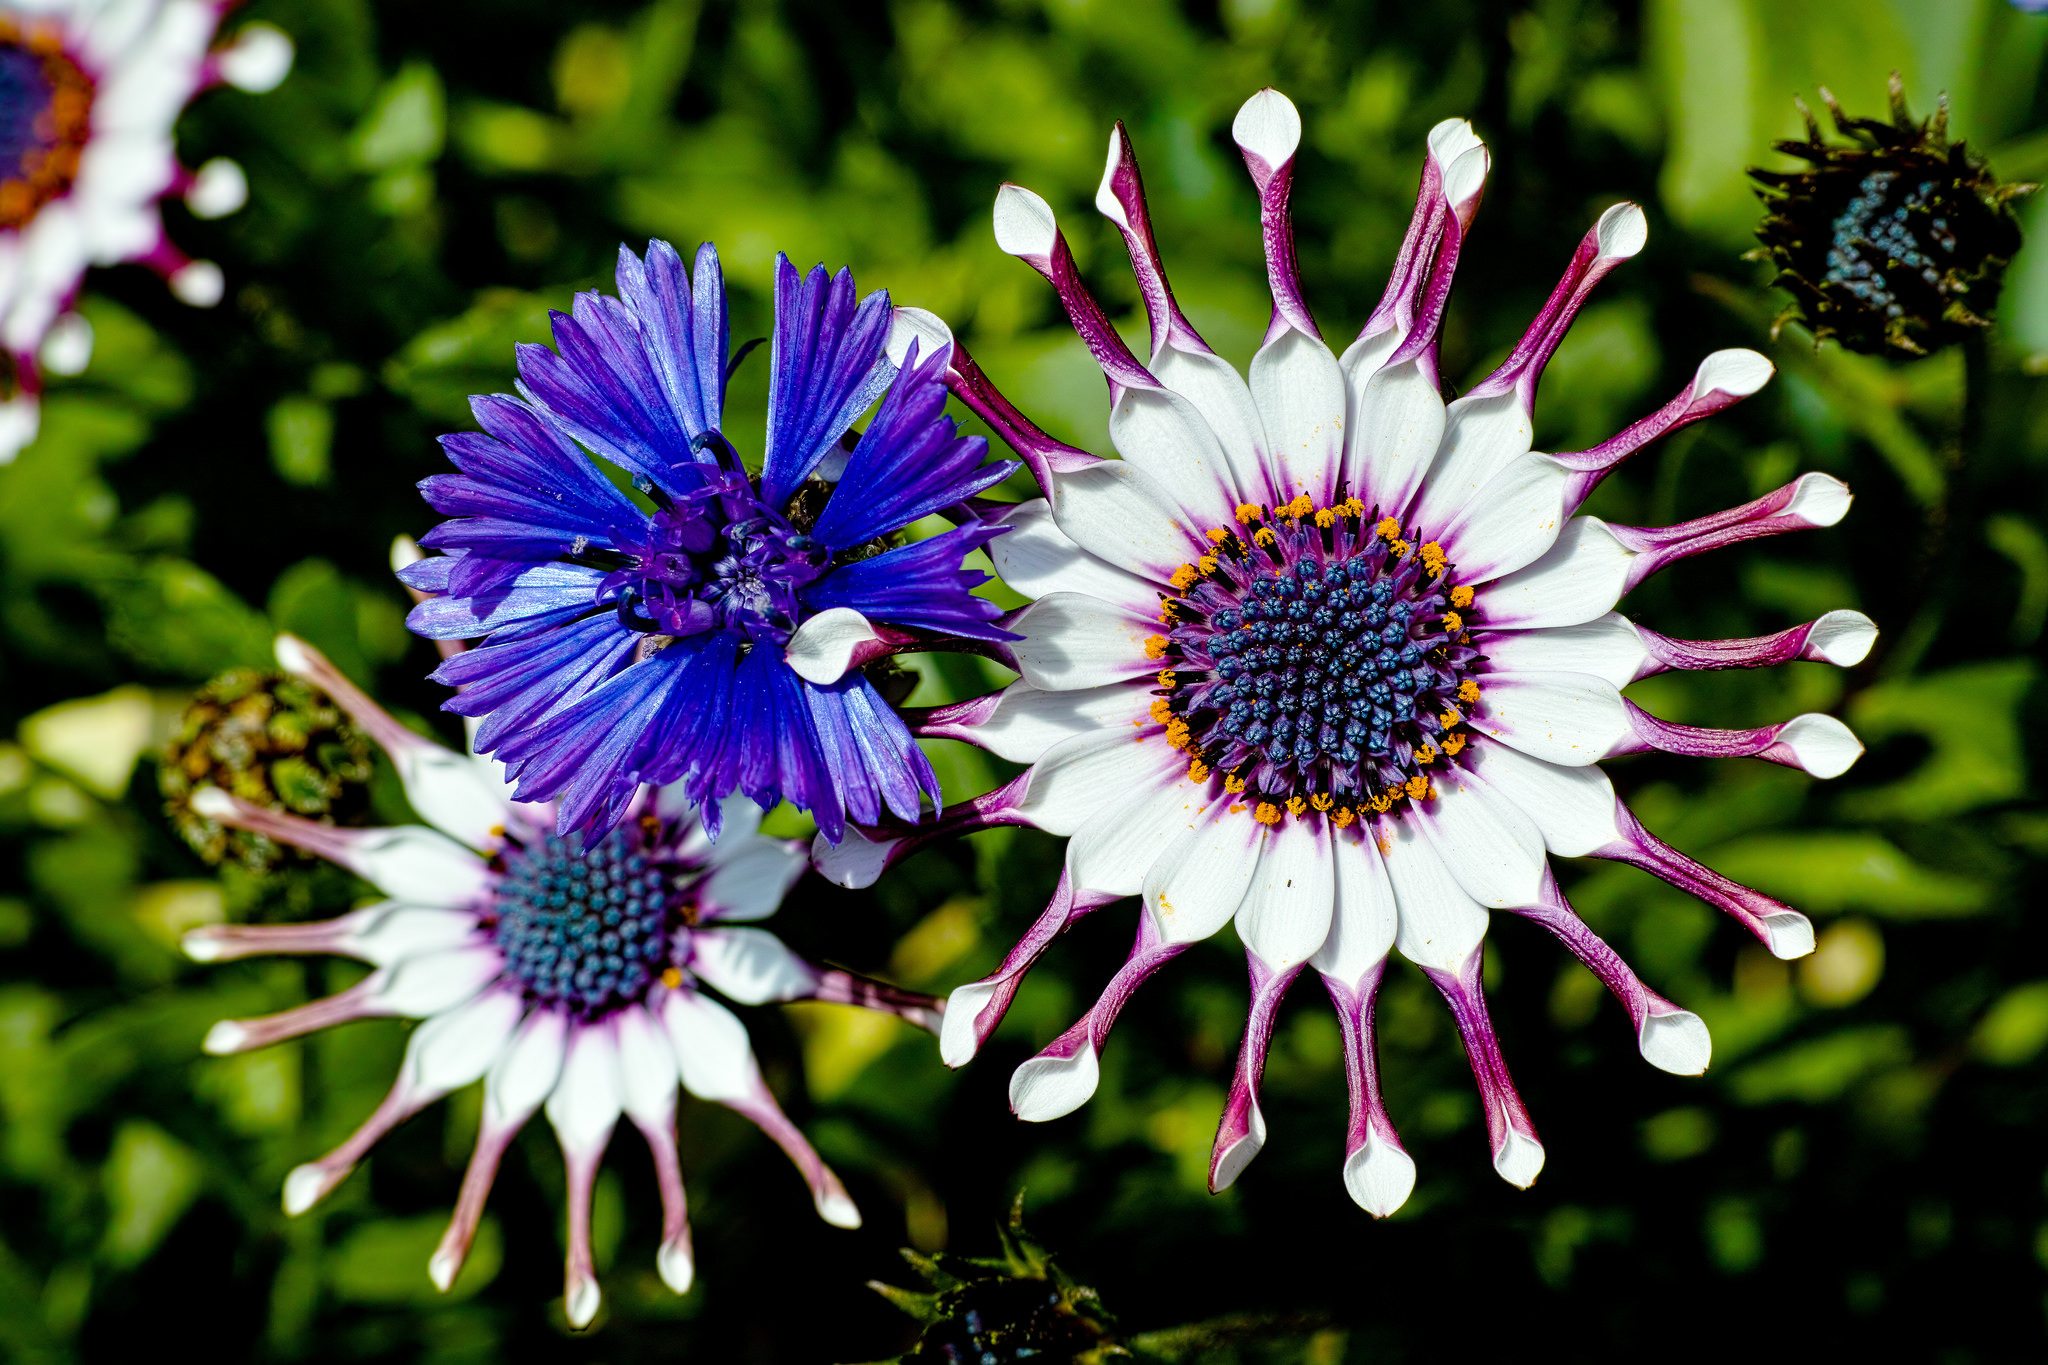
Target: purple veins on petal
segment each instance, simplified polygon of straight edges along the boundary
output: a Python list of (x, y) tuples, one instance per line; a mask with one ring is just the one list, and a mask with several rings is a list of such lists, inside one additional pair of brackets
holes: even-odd
[(620, 293), (638, 319), (650, 361), (686, 440), (720, 428), (729, 335), (721, 268), (714, 248), (708, 242), (698, 249), (694, 282), (686, 271), (675, 248), (665, 241), (650, 240), (644, 262), (621, 244), (616, 277)]
[[(460, 557), (444, 556), (422, 560), (400, 575), (401, 581), (420, 590), (440, 594), (414, 606), (406, 624), (414, 633), (435, 639), (469, 639), (506, 632), (513, 638), (567, 623), (590, 611), (602, 572), (568, 562), (520, 566), (517, 574), (478, 599), (450, 595), (452, 577)], [(418, 573), (430, 564), (436, 569)]]
[(855, 305), (853, 277), (846, 269), (829, 279), (820, 265), (801, 278), (785, 255), (776, 258), (776, 327), (772, 341), (768, 421), (762, 480), (762, 499), (777, 506), (788, 498), (833, 444), (880, 395), (892, 375), (883, 354), (893, 313), (885, 291), (875, 291)]
[(964, 556), (988, 543), (1007, 529), (1001, 526), (967, 525), (836, 569), (802, 591), (801, 600), (816, 611), (840, 605), (908, 627), (939, 631), (966, 638), (1005, 641), (1021, 638), (993, 623), (1003, 612), (998, 605), (970, 591), (989, 580), (987, 575), (959, 567)]
[(1455, 972), (1432, 967), (1423, 969), (1449, 1004), (1482, 1098), (1495, 1167), (1504, 1179), (1524, 1189), (1533, 1182), (1544, 1164), (1545, 1152), (1510, 1076), (1488, 1013), (1479, 979), (1484, 948), (1475, 948)]
[(1252, 999), (1233, 1082), (1224, 1105), (1212, 1151), (1208, 1185), (1212, 1193), (1229, 1187), (1266, 1142), (1266, 1126), (1257, 1098), (1281, 1000), (1306, 963), (1297, 962), (1276, 970), (1252, 954), (1248, 954)]

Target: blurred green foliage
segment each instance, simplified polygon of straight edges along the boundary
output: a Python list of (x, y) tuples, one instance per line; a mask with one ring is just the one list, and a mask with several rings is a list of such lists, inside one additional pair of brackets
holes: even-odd
[[(569, 9), (528, 0), (255, 0), (246, 11), (295, 35), (299, 67), (272, 95), (207, 94), (179, 125), (184, 160), (231, 154), (249, 169), (250, 207), (213, 223), (167, 208), (175, 239), (227, 269), (227, 302), (195, 313), (134, 268), (94, 274), (83, 305), (99, 340), (91, 368), (49, 392), (41, 438), (0, 481), (0, 907), (0, 1346), (21, 1360), (112, 1360), (186, 1339), (230, 1360), (873, 1360), (908, 1346), (908, 1330), (861, 1282), (893, 1274), (895, 1246), (973, 1251), (1021, 1184), (1038, 1231), (1140, 1331), (1236, 1312), (1328, 1315), (1309, 1359), (1433, 1359), (1446, 1337), (1568, 1339), (1577, 1358), (1847, 1352), (1960, 1361), (2039, 1356), (2048, 1301), (2048, 943), (2041, 638), (2048, 565), (2048, 247), (2022, 253), (1965, 420), (1965, 367), (1953, 353), (1905, 368), (1765, 336), (1777, 303), (1740, 255), (1759, 212), (1742, 174), (1797, 126), (1790, 96), (1825, 82), (1852, 111), (1876, 112), (1893, 67), (1919, 110), (1947, 91), (1956, 127), (2007, 179), (2048, 177), (2047, 23), (1994, 0), (1447, 0), (1421, 7), (1352, 0), (606, 0)], [(1396, 969), (1381, 1004), (1389, 1105), (1422, 1169), (1409, 1207), (1376, 1225), (1342, 1193), (1342, 1050), (1329, 1013), (1305, 986), (1284, 1012), (1266, 1082), (1269, 1148), (1227, 1195), (1204, 1192), (1208, 1148), (1244, 1018), (1242, 966), (1223, 941), (1188, 953), (1124, 1015), (1095, 1102), (1059, 1123), (1025, 1129), (1003, 1103), (1008, 1068), (1063, 1029), (1121, 958), (1129, 913), (1096, 915), (1041, 963), (985, 1057), (958, 1075), (894, 1022), (822, 1005), (748, 1011), (771, 1081), (868, 1213), (857, 1235), (822, 1227), (778, 1152), (728, 1112), (686, 1103), (682, 1123), (701, 1280), (678, 1300), (653, 1275), (659, 1211), (646, 1159), (621, 1141), (598, 1187), (596, 1239), (608, 1297), (601, 1333), (560, 1336), (561, 1163), (539, 1126), (515, 1147), (465, 1278), (441, 1297), (424, 1274), (477, 1126), (474, 1092), (411, 1121), (314, 1213), (283, 1217), (281, 1177), (350, 1132), (390, 1084), (406, 1030), (372, 1021), (240, 1058), (202, 1057), (206, 1025), (348, 985), (360, 968), (286, 961), (195, 969), (174, 951), (183, 929), (223, 917), (331, 914), (361, 890), (336, 877), (216, 883), (163, 822), (149, 754), (205, 677), (267, 660), (274, 630), (299, 632), (417, 725), (455, 740), (384, 564), (390, 538), (431, 524), (410, 484), (442, 467), (433, 436), (466, 424), (466, 395), (508, 387), (514, 342), (547, 339), (547, 309), (607, 279), (618, 241), (716, 239), (735, 290), (735, 337), (764, 332), (772, 252), (829, 264), (948, 317), (1008, 393), (1064, 439), (1106, 450), (1101, 381), (1037, 278), (993, 248), (986, 208), (1004, 178), (1045, 193), (1119, 326), (1142, 327), (1119, 242), (1089, 208), (1110, 121), (1130, 125), (1182, 304), (1222, 353), (1245, 362), (1267, 317), (1255, 204), (1226, 132), (1241, 99), (1270, 82), (1304, 110), (1295, 212), (1308, 294), (1333, 338), (1365, 318), (1408, 216), (1424, 131), (1450, 114), (1474, 118), (1496, 166), (1444, 337), (1445, 376), (1467, 386), (1507, 352), (1595, 213), (1625, 196), (1650, 210), (1651, 248), (1602, 287), (1545, 378), (1538, 443), (1578, 448), (1656, 405), (1716, 346), (1765, 348), (1782, 376), (1744, 406), (1647, 452), (1598, 492), (1600, 515), (1657, 524), (1736, 504), (1813, 467), (1848, 478), (1860, 499), (1842, 527), (1691, 562), (1639, 590), (1629, 612), (1676, 637), (1748, 636), (1856, 605), (1886, 631), (1869, 664), (1648, 679), (1631, 695), (1673, 721), (1734, 726), (1837, 710), (1872, 748), (1838, 783), (1753, 764), (1633, 758), (1612, 771), (1648, 825), (1690, 853), (1816, 914), (1819, 951), (1787, 965), (1692, 900), (1629, 868), (1561, 868), (1575, 905), (1657, 988), (1708, 1018), (1716, 1064), (1700, 1081), (1650, 1072), (1594, 979), (1524, 924), (1499, 928), (1487, 973), (1506, 1050), (1551, 1152), (1533, 1191), (1498, 1182), (1451, 1025), (1420, 976)], [(1057, 842), (1007, 831), (923, 855), (859, 896), (805, 883), (777, 923), (807, 953), (939, 992), (990, 968), (1051, 890)], [(977, 660), (919, 660), (921, 704), (996, 682)], [(933, 746), (955, 793), (998, 776), (976, 752)], [(764, 364), (735, 380), (733, 413), (760, 412)], [(380, 819), (406, 818), (388, 772), (374, 790)]]

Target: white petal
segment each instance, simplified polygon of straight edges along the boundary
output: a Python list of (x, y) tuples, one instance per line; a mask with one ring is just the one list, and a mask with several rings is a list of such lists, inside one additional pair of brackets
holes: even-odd
[(616, 1036), (623, 1111), (639, 1122), (664, 1129), (674, 1114), (679, 1072), (674, 1053), (665, 1034), (642, 1005), (634, 1003), (615, 1014), (612, 1021)]
[(168, 284), (173, 295), (189, 306), (200, 308), (212, 308), (220, 302), (225, 293), (225, 279), (221, 268), (214, 262), (207, 260), (195, 260), (179, 268), (169, 277)]
[(1141, 613), (1157, 611), (1158, 587), (1152, 582), (1115, 566), (1078, 546), (1057, 524), (1045, 499), (1039, 498), (1023, 504), (1000, 520), (1009, 530), (989, 543), (986, 549), (1002, 581), (1026, 597), (1041, 598), (1057, 592), (1077, 592)]
[(695, 931), (689, 934), (690, 971), (735, 1002), (750, 1005), (795, 998), (816, 989), (818, 974), (770, 932), (752, 927)]
[(1627, 574), (1636, 554), (1622, 546), (1597, 518), (1577, 517), (1567, 522), (1554, 545), (1537, 561), (1483, 588), (1484, 618), (1490, 627), (1509, 629), (1574, 625), (1589, 621), (1611, 610), (1625, 589)]
[(1482, 647), (1491, 667), (1504, 672), (1568, 672), (1589, 674), (1621, 689), (1636, 680), (1650, 656), (1633, 624), (1618, 613), (1610, 612), (1591, 621), (1572, 626), (1486, 633)]
[(1022, 258), (1050, 258), (1058, 238), (1056, 219), (1051, 207), (1041, 196), (1019, 185), (1005, 183), (999, 187), (993, 210), (993, 232), (999, 248), (1008, 254)]
[(1260, 461), (1267, 440), (1250, 390), (1244, 379), (1229, 362), (1213, 354), (1193, 353), (1168, 344), (1155, 352), (1148, 367), (1157, 380), (1192, 403), (1218, 441), (1230, 468), (1230, 487), (1245, 493), (1257, 487), (1262, 476)]
[(489, 874), (486, 862), (442, 833), (421, 826), (411, 825), (361, 831), (349, 850), (351, 869), (394, 898), (428, 905), (459, 906), (475, 901), (489, 888)]
[(1799, 767), (1813, 776), (1828, 779), (1840, 776), (1850, 768), (1864, 752), (1864, 746), (1844, 723), (1835, 717), (1820, 713), (1809, 713), (1794, 718), (1780, 729), (1774, 745), (1789, 748)]
[(1501, 393), (1457, 399), (1446, 407), (1442, 444), (1425, 487), (1420, 491), (1415, 516), (1424, 527), (1443, 526), (1459, 515), (1485, 484), (1531, 449), (1533, 430), (1530, 416), (1516, 389)]
[(467, 911), (389, 903), (384, 913), (368, 917), (336, 947), (350, 955), (382, 967), (406, 958), (464, 945), (477, 935), (478, 921), (476, 915)]
[(1000, 692), (989, 714), (974, 726), (972, 742), (1004, 759), (1021, 763), (1034, 763), (1053, 746), (1071, 738), (1113, 726), (1128, 728), (1133, 721), (1149, 723), (1149, 708), (1156, 681), (1151, 677), (1086, 689), (1041, 690), (1021, 681)]
[(239, 89), (253, 93), (264, 93), (276, 87), (290, 71), (295, 54), (292, 39), (281, 30), (269, 24), (259, 22), (244, 26), (237, 35), (234, 43), (221, 54), (219, 68), (223, 80)]
[(1616, 797), (1610, 779), (1596, 766), (1563, 766), (1532, 757), (1510, 746), (1479, 740), (1470, 747), (1469, 759), (1491, 788), (1520, 808), (1540, 828), (1549, 852), (1563, 856), (1583, 856), (1622, 840), (1616, 816)]
[(560, 1078), (545, 1104), (546, 1113), (566, 1154), (582, 1155), (603, 1149), (622, 1111), (622, 1089), (617, 1045), (613, 1031), (607, 1024), (572, 1024)]
[(1507, 1128), (1501, 1147), (1494, 1153), (1494, 1166), (1504, 1180), (1518, 1188), (1528, 1188), (1539, 1175), (1545, 1162), (1546, 1153), (1541, 1144), (1530, 1135), (1511, 1125)]
[(74, 312), (57, 317), (41, 344), (38, 355), (39, 364), (46, 373), (68, 376), (80, 375), (89, 366), (94, 347), (95, 337), (90, 321), (81, 314)]
[(1250, 370), (1250, 386), (1266, 438), (1273, 499), (1277, 505), (1305, 492), (1320, 504), (1329, 502), (1342, 465), (1347, 397), (1344, 377), (1326, 344), (1289, 326), (1256, 353)]
[(777, 910), (790, 887), (801, 877), (809, 865), (800, 844), (757, 836), (735, 838), (735, 832), (728, 827), (719, 845), (734, 845), (734, 850), (719, 861), (697, 890), (704, 922), (734, 922), (767, 918)]
[(1203, 821), (1211, 804), (1207, 781), (1197, 784), (1187, 777), (1182, 755), (1168, 749), (1173, 758), (1165, 771), (1150, 775), (1152, 785), (1148, 785), (1146, 774), (1132, 773), (1125, 802), (1085, 823), (1068, 844), (1067, 865), (1074, 888), (1121, 895), (1138, 894), (1150, 869), (1168, 845)]
[(1453, 768), (1435, 777), (1438, 798), (1414, 812), (1412, 817), (1466, 893), (1485, 907), (1505, 909), (1540, 904), (1547, 864), (1542, 832), (1512, 800), (1494, 792), (1478, 776)]
[(1037, 600), (1010, 627), (1024, 637), (1011, 646), (1025, 679), (1037, 688), (1055, 690), (1095, 687), (1157, 672), (1162, 665), (1146, 653), (1147, 640), (1164, 632), (1162, 624), (1080, 593), (1060, 592)]
[(485, 1092), (486, 1122), (495, 1126), (516, 1128), (541, 1106), (559, 1079), (566, 1045), (567, 1023), (565, 1017), (552, 1009), (539, 1009), (530, 1013), (487, 1076)]
[(1412, 1194), (1416, 1176), (1415, 1161), (1405, 1152), (1369, 1130), (1366, 1143), (1347, 1157), (1343, 1171), (1346, 1190), (1359, 1206), (1375, 1216), (1385, 1218), (1398, 1210)]
[(870, 840), (856, 828), (848, 826), (839, 845), (830, 844), (821, 833), (814, 838), (810, 854), (811, 862), (821, 876), (836, 885), (848, 888), (858, 888), (872, 885), (886, 868), (891, 855), (903, 841), (899, 839)]
[(1163, 585), (1177, 568), (1205, 553), (1194, 529), (1184, 523), (1178, 501), (1135, 467), (1121, 460), (1107, 461), (1072, 473), (1056, 474), (1058, 501), (1054, 514), (1060, 529), (1080, 546), (1116, 566)]
[[(1402, 516), (1429, 470), (1444, 432), (1444, 404), (1436, 383), (1417, 358), (1375, 372), (1354, 391), (1347, 475), (1369, 507), (1377, 505), (1385, 515)], [(1361, 342), (1346, 353), (1360, 352), (1357, 373), (1363, 373)]]
[(1487, 675), (1483, 700), (1468, 721), (1474, 729), (1547, 761), (1573, 766), (1593, 763), (1613, 750), (1618, 742), (1633, 735), (1626, 706), (1615, 687), (1590, 675), (1571, 673), (1496, 674)]
[(246, 176), (239, 164), (227, 157), (215, 157), (203, 164), (195, 174), (193, 182), (185, 192), (184, 199), (194, 216), (204, 220), (221, 218), (237, 211), (247, 203), (248, 185)]
[(917, 342), (921, 361), (942, 348), (950, 349), (955, 343), (949, 326), (938, 316), (924, 309), (898, 306), (893, 310), (891, 332), (885, 344), (885, 352), (890, 363), (900, 368), (906, 363), (909, 345), (913, 340)]
[(1668, 1013), (1647, 1015), (1639, 1033), (1639, 1048), (1642, 1056), (1659, 1069), (1678, 1075), (1699, 1075), (1704, 1073), (1711, 1061), (1711, 1037), (1705, 1024), (1698, 1016), (1688, 1011), (1679, 1010)]
[(1267, 87), (1246, 100), (1234, 117), (1232, 127), (1233, 141), (1244, 151), (1261, 159), (1270, 167), (1277, 168), (1293, 157), (1299, 146), (1302, 128), (1299, 112), (1290, 99), (1276, 90)]
[(1863, 661), (1874, 644), (1878, 634), (1876, 624), (1863, 613), (1850, 610), (1829, 611), (1814, 622), (1805, 643), (1808, 651), (1837, 666), (1850, 667)]
[(1333, 853), (1321, 822), (1312, 825), (1289, 819), (1269, 830), (1262, 854), (1235, 918), (1238, 935), (1250, 952), (1276, 970), (1304, 963), (1322, 947), (1330, 934), (1336, 892)]
[(1028, 1122), (1043, 1122), (1065, 1116), (1085, 1104), (1098, 1087), (1100, 1076), (1098, 1055), (1093, 1045), (1084, 1043), (1073, 1057), (1035, 1057), (1022, 1064), (1013, 1072), (1009, 1087), (1009, 1101), (1018, 1118)]
[(1332, 837), (1335, 871), (1335, 907), (1329, 934), (1310, 962), (1320, 973), (1354, 987), (1385, 958), (1395, 942), (1398, 920), (1395, 897), (1377, 846), (1369, 832), (1354, 829), (1336, 832)]
[(376, 996), (379, 1009), (406, 1017), (421, 1018), (442, 1013), (470, 999), (503, 971), (503, 956), (493, 944), (443, 950), (404, 959), (381, 971), (389, 974)]
[(1229, 921), (1243, 901), (1261, 856), (1266, 830), (1243, 810), (1232, 814), (1227, 806), (1240, 803), (1228, 794), (1211, 807), (1209, 815), (1167, 847), (1146, 875), (1143, 892), (1147, 913), (1153, 917), (1165, 943), (1190, 943), (1209, 937)]
[(1217, 438), (1192, 403), (1175, 392), (1127, 387), (1109, 416), (1109, 438), (1124, 460), (1149, 476), (1177, 502), (1184, 518), (1194, 525), (1227, 525), (1234, 509), (1234, 473)]
[(1458, 884), (1422, 835), (1407, 821), (1392, 821), (1379, 826), (1381, 852), (1398, 908), (1397, 949), (1416, 965), (1454, 972), (1479, 946), (1488, 925), (1488, 915)]
[(784, 659), (799, 676), (819, 686), (829, 686), (837, 682), (851, 666), (855, 648), (881, 638), (863, 613), (848, 607), (831, 607), (804, 620), (792, 634), (785, 648)]
[(517, 991), (503, 989), (483, 992), (466, 1003), (423, 1021), (408, 1041), (402, 1072), (411, 1086), (425, 1093), (445, 1094), (482, 1078), (505, 1052), (525, 1010)]
[(755, 1094), (761, 1080), (744, 1024), (728, 1010), (697, 991), (672, 991), (660, 1007), (661, 1021), (672, 1045), (683, 1086), (699, 1098), (720, 1101), (746, 1100)]
[[(1467, 501), (1437, 539), (1453, 563), (1458, 580), (1476, 583), (1489, 582), (1537, 561), (1554, 544), (1567, 517), (1563, 499), (1572, 475), (1550, 456), (1530, 453), (1511, 462)], [(1430, 521), (1418, 515), (1417, 525), (1427, 529)]]
[[(1074, 834), (1099, 810), (1128, 791), (1132, 766), (1137, 757), (1135, 734), (1118, 729), (1107, 729), (1077, 736), (1053, 747), (1032, 767), (1030, 784), (1016, 811), (1022, 818), (1046, 832), (1064, 836)], [(1155, 730), (1150, 741), (1160, 749), (1167, 748), (1163, 735)]]

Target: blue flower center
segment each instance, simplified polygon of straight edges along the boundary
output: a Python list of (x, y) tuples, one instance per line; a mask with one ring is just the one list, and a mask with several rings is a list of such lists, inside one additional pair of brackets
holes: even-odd
[(26, 39), (0, 20), (0, 227), (19, 227), (33, 217), (43, 204), (65, 192), (76, 176), (80, 155), (89, 132), (93, 84), (53, 39), (37, 34)]
[(1270, 824), (1285, 811), (1389, 810), (1395, 802), (1429, 795), (1428, 768), (1463, 749), (1463, 719), (1480, 693), (1470, 674), (1479, 657), (1469, 644), (1471, 591), (1452, 586), (1450, 566), (1435, 543), (1419, 545), (1391, 519), (1374, 521), (1355, 498), (1318, 510), (1305, 497), (1279, 509), (1239, 508), (1241, 528), (1223, 531), (1215, 552), (1175, 574), (1182, 596), (1168, 600), (1169, 633), (1152, 645), (1165, 664), (1153, 715), (1168, 727), (1168, 741), (1190, 753), (1193, 776), (1218, 776)]
[(581, 834), (548, 838), (536, 845), (508, 850), (497, 891), (495, 938), (509, 974), (537, 1002), (568, 1008), (590, 1018), (641, 999), (670, 964), (672, 932), (682, 915), (671, 872), (640, 851), (637, 828), (629, 826), (586, 848)]
[(1906, 283), (1931, 288), (1945, 300), (1951, 292), (1943, 279), (1944, 263), (1951, 263), (1958, 241), (1945, 218), (1932, 216), (1936, 181), (1923, 181), (1901, 195), (1898, 172), (1873, 171), (1860, 182), (1857, 194), (1834, 220), (1824, 283), (1837, 285), (1861, 303), (1894, 319), (1907, 311), (1897, 292)]
[(741, 629), (751, 638), (785, 638), (800, 618), (799, 590), (827, 570), (830, 553), (760, 500), (756, 486), (741, 473), (710, 474), (702, 487), (676, 499), (664, 494), (639, 543), (619, 545), (629, 562), (606, 579), (598, 592), (616, 598), (621, 621), (634, 630), (683, 637), (715, 629)]

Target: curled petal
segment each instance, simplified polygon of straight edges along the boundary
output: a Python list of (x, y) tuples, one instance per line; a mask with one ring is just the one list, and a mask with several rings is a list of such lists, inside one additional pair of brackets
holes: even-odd
[(1024, 937), (1016, 943), (993, 974), (954, 989), (947, 1002), (940, 1031), (941, 1059), (950, 1067), (964, 1066), (995, 1031), (1031, 966), (1059, 935), (1087, 914), (1116, 897), (1075, 891), (1069, 874), (1063, 871), (1052, 901)]
[(1508, 1182), (1524, 1189), (1534, 1182), (1544, 1163), (1545, 1153), (1527, 1111), (1513, 1085), (1487, 1012), (1480, 980), (1484, 950), (1475, 946), (1454, 970), (1430, 966), (1424, 969), (1449, 1004), (1482, 1098), (1496, 1171)]
[(1072, 1112), (1091, 1098), (1100, 1078), (1099, 1053), (1119, 1012), (1144, 981), (1188, 947), (1189, 943), (1166, 940), (1152, 917), (1142, 918), (1136, 940), (1125, 964), (1118, 970), (1094, 1006), (1075, 1025), (1013, 1072), (1009, 1089), (1011, 1107), (1019, 1118), (1031, 1122), (1049, 1121)]
[(1864, 747), (1841, 720), (1821, 713), (1808, 713), (1781, 724), (1747, 730), (1715, 730), (1674, 724), (1657, 719), (1626, 699), (1632, 734), (1617, 741), (1610, 755), (1656, 750), (1694, 757), (1757, 757), (1822, 778), (1840, 777), (1861, 755)]

